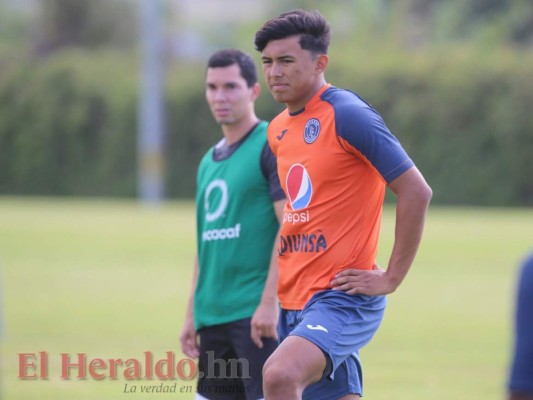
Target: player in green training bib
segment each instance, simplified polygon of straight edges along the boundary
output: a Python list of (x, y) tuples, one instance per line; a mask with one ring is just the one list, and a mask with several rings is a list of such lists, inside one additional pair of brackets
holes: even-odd
[[(188, 357), (199, 358), (199, 375), (196, 398), (213, 400), (226, 399), (244, 399), (255, 400), (263, 398), (262, 387), (262, 369), (265, 361), (277, 346), (278, 303), (277, 298), (277, 250), (276, 239), (285, 199), (277, 174), (276, 160), (267, 143), (266, 136), (267, 123), (256, 116), (254, 106), (260, 91), (255, 64), (250, 56), (238, 50), (229, 49), (217, 52), (209, 59), (206, 77), (206, 97), (214, 118), (221, 127), (224, 137), (205, 154), (198, 167), (196, 200), (197, 232), (197, 255), (193, 284), (186, 317), (180, 338), (182, 350)], [(232, 363), (239, 363), (239, 369), (232, 368)], [(227, 365), (226, 371), (220, 365)]]

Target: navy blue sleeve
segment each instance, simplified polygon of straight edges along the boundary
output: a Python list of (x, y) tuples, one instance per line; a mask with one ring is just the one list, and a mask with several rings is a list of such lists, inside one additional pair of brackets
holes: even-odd
[(359, 151), (377, 170), (388, 184), (389, 183), (415, 164), (409, 157), (397, 139), (388, 129), (383, 119), (372, 107), (356, 94), (346, 90), (333, 88), (326, 91), (323, 96), (324, 100), (329, 102), (335, 109), (335, 121), (338, 135)]
[(270, 147), (267, 142), (265, 145), (261, 154), (260, 163), (261, 169), (264, 176), (268, 183), (270, 196), (273, 201), (281, 200), (286, 198), (285, 194), (281, 188), (277, 171), (277, 160)]
[(513, 392), (526, 393), (533, 394), (533, 289), (533, 255), (532, 253), (522, 266), (519, 278), (517, 290), (515, 317), (515, 338), (513, 358), (509, 383), (509, 389)]

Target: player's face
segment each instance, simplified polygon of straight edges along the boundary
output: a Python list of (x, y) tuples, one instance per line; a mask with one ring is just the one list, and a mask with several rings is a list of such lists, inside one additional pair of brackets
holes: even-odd
[(327, 55), (314, 56), (310, 51), (302, 49), (299, 42), (301, 36), (297, 35), (283, 39), (269, 41), (262, 53), (262, 67), (268, 88), (276, 101), (286, 104), (290, 112), (298, 111), (303, 108), (307, 102), (325, 82), (323, 74), (327, 61)]
[(237, 124), (253, 112), (253, 105), (257, 96), (254, 86), (248, 87), (246, 80), (241, 76), (239, 67), (236, 63), (226, 67), (208, 68), (206, 76), (206, 98), (215, 119), (220, 125), (232, 125)]

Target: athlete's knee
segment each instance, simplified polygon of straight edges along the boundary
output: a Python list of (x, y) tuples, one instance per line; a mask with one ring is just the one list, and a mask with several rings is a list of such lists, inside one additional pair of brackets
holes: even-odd
[(297, 372), (292, 368), (288, 368), (277, 362), (268, 362), (264, 364), (263, 373), (263, 389), (266, 398), (278, 398), (282, 399), (282, 394), (289, 394), (294, 395), (303, 391)]
[(277, 363), (270, 363), (266, 362), (263, 368), (263, 385), (269, 388), (278, 386), (279, 385), (292, 384), (290, 383), (295, 382), (290, 378), (287, 370), (283, 368)]

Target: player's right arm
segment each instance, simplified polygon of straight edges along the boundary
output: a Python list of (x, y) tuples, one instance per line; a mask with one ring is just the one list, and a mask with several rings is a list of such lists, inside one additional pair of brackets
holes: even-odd
[[(279, 304), (277, 294), (278, 266), (277, 260), (278, 256), (279, 232), (278, 228), (273, 246), (268, 273), (264, 288), (259, 305), (253, 315), (251, 322), (251, 335), (252, 341), (256, 344), (259, 349), (263, 347), (262, 337), (268, 337), (278, 340), (277, 330), (277, 326), (279, 314)], [(276, 216), (281, 226), (281, 222), (283, 217), (283, 211), (286, 200), (278, 200), (273, 203)]]
[(198, 336), (194, 324), (194, 299), (198, 277), (198, 257), (196, 254), (194, 264), (193, 280), (187, 306), (185, 318), (180, 337), (181, 350), (187, 357), (196, 358), (199, 356), (199, 349)]

